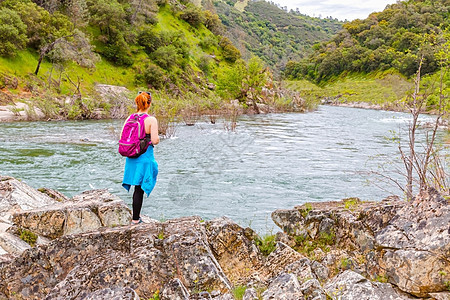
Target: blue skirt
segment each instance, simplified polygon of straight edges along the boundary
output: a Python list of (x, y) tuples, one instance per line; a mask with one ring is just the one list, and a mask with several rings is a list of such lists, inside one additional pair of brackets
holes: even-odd
[(140, 185), (148, 197), (155, 185), (158, 173), (158, 165), (154, 157), (153, 149), (150, 145), (146, 152), (137, 158), (126, 158), (126, 161), (122, 186), (129, 192), (131, 185)]

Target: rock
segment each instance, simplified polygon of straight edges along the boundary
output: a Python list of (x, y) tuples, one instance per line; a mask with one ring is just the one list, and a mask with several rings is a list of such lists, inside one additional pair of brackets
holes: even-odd
[(450, 252), (450, 203), (432, 190), (419, 194), (414, 201), (408, 202), (391, 199), (379, 202), (363, 202), (356, 198), (350, 198), (342, 201), (315, 203), (299, 206), (292, 210), (278, 210), (272, 213), (273, 221), (293, 239), (299, 236), (310, 243), (317, 243), (323, 237), (335, 237), (327, 254), (316, 249), (312, 252), (316, 258), (331, 269), (349, 269), (356, 270), (370, 278), (384, 277), (403, 291), (424, 298), (430, 293), (436, 293), (446, 291), (445, 282), (450, 282), (450, 263), (447, 258)]
[(57, 203), (46, 195), (39, 192), (18, 180), (11, 177), (4, 176), (0, 176), (0, 255), (4, 255), (6, 253), (17, 255), (30, 247), (27, 243), (23, 241), (18, 237), (21, 233), (16, 233), (17, 229), (12, 222), (12, 214), (17, 213)]
[(313, 261), (311, 265), (311, 267), (318, 280), (323, 282), (323, 281), (327, 280), (330, 272), (329, 273), (329, 269), (320, 263), (316, 261)]
[(60, 192), (52, 189), (46, 188), (39, 188), (38, 191), (44, 194), (45, 194), (54, 200), (58, 202), (65, 202), (70, 200), (69, 198)]
[(359, 274), (350, 270), (347, 270), (335, 277), (329, 282), (325, 286), (324, 288), (328, 296), (333, 299), (360, 300), (390, 300), (413, 299), (412, 297), (408, 297), (400, 294), (389, 284), (385, 283), (371, 282)]
[(294, 300), (303, 299), (303, 295), (300, 288), (300, 285), (295, 275), (292, 274), (282, 273), (275, 278), (270, 284), (268, 289), (262, 293), (262, 299), (265, 300), (273, 299), (280, 300)]
[(178, 278), (176, 278), (166, 283), (168, 284), (165, 284), (161, 291), (160, 295), (160, 299), (163, 300), (188, 300), (190, 296), (189, 292), (183, 284)]
[(247, 288), (243, 296), (242, 300), (257, 300), (259, 299), (257, 293), (256, 289), (252, 288)]
[(289, 237), (286, 233), (282, 232), (277, 232), (275, 237), (275, 241), (277, 242), (281, 242), (291, 247), (294, 247), (295, 245), (295, 241)]
[(272, 213), (271, 217), (275, 224), (279, 226), (285, 233), (291, 236), (301, 236), (306, 234), (306, 231), (304, 227), (304, 219), (300, 212), (296, 209), (292, 210), (284, 209), (279, 209)]
[(102, 84), (96, 84), (95, 89), (101, 97), (103, 99), (111, 104), (110, 115), (108, 115), (112, 118), (117, 119), (124, 119), (129, 115), (128, 110), (129, 105), (135, 103), (129, 99), (129, 94), (131, 93), (126, 87), (110, 85)]
[[(80, 233), (94, 230), (100, 228), (102, 225), (100, 219), (94, 211), (87, 207), (82, 207), (80, 208), (71, 208), (65, 211), (65, 214), (63, 220), (64, 231), (63, 232), (64, 235)], [(53, 237), (56, 238), (57, 236)]]
[(432, 299), (437, 300), (449, 300), (450, 298), (450, 292), (444, 292), (440, 293), (430, 293), (429, 295)]
[(70, 201), (54, 204), (37, 209), (16, 213), (13, 218), (14, 223), (20, 227), (25, 228), (39, 235), (50, 239), (54, 239), (64, 235), (79, 233), (95, 230), (103, 226), (113, 227), (127, 225), (131, 222), (131, 213), (129, 209), (120, 198), (111, 194), (105, 190), (93, 190), (74, 197)]
[[(125, 287), (126, 288), (120, 287), (117, 287), (113, 288), (107, 288), (99, 290), (96, 291), (87, 295), (84, 299), (87, 300), (138, 300), (140, 299), (136, 292), (133, 289)], [(57, 298), (52, 298), (55, 299), (59, 299)]]
[(305, 300), (327, 300), (326, 294), (324, 290), (322, 288), (318, 280), (314, 279), (310, 279), (302, 284), (300, 288)]
[(18, 298), (35, 299), (82, 299), (99, 290), (111, 287), (122, 286), (131, 288), (142, 298), (151, 298), (156, 291), (160, 290), (170, 281), (178, 278), (188, 290), (217, 290), (225, 294), (231, 289), (230, 283), (214, 256), (209, 244), (205, 228), (198, 217), (191, 217), (171, 220), (163, 223), (146, 223), (135, 226), (128, 226), (112, 228), (101, 228), (101, 230), (73, 235), (63, 236), (45, 245), (32, 248), (24, 252), (20, 256), (2, 264), (0, 270), (0, 299), (14, 295)]
[(305, 257), (297, 252), (287, 245), (280, 242), (278, 242), (275, 249), (267, 258), (263, 267), (259, 271), (262, 280), (264, 281), (268, 280), (273, 277), (278, 275), (285, 267)]
[(239, 279), (243, 281), (260, 268), (263, 263), (262, 256), (255, 244), (253, 239), (256, 234), (250, 228), (244, 229), (226, 217), (220, 218), (205, 222), (205, 226), (210, 246), (223, 270), (233, 284), (237, 284)]
[(378, 262), (381, 268), (385, 269), (390, 282), (396, 285), (402, 290), (420, 297), (424, 297), (433, 292), (441, 292), (446, 290), (445, 282), (450, 282), (450, 263), (448, 259), (450, 252), (450, 204), (436, 192), (432, 190), (428, 192), (423, 192), (413, 201), (401, 208), (385, 228), (380, 231), (376, 238), (377, 247), (381, 249)]
[(56, 203), (55, 201), (46, 195), (41, 193), (20, 181), (14, 178), (6, 176), (0, 176), (0, 215), (5, 216), (6, 214), (10, 215), (15, 212), (33, 209)]
[(325, 281), (328, 277), (329, 272), (327, 268), (321, 264), (316, 261), (312, 261), (307, 258), (302, 258), (288, 265), (284, 268), (283, 273), (287, 273), (294, 274), (298, 279), (301, 283), (313, 279), (317, 279), (321, 281)]
[(5, 251), (12, 254), (17, 255), (21, 254), (21, 253), (27, 249), (31, 248), (30, 245), (15, 235), (5, 232), (0, 232), (0, 247)]

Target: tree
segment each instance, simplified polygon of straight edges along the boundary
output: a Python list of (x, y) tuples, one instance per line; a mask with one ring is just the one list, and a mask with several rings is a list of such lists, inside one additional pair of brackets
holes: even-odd
[(230, 62), (234, 62), (241, 57), (241, 53), (240, 52), (232, 43), (227, 37), (222, 37), (219, 43), (220, 47), (221, 47), (223, 52), (223, 56), (226, 60)]
[(86, 0), (71, 0), (68, 5), (67, 10), (68, 13), (75, 27), (82, 27), (86, 26), (89, 21), (90, 16)]
[(180, 55), (177, 49), (174, 45), (167, 45), (169, 46), (164, 46), (160, 47), (155, 51), (153, 53), (151, 57), (159, 66), (167, 70), (176, 65), (179, 64), (182, 58), (182, 55)]
[(257, 95), (261, 93), (263, 87), (266, 85), (268, 76), (267, 71), (261, 59), (257, 57), (253, 57), (248, 61), (247, 73), (243, 79), (242, 85), (242, 89), (246, 97), (251, 99), (254, 108), (257, 114), (260, 114), (259, 109), (256, 103)]
[(0, 36), (2, 37), (0, 41), (0, 56), (14, 56), (18, 50), (23, 49), (27, 43), (26, 30), (26, 25), (22, 21), (19, 16), (16, 12), (10, 9), (6, 8), (0, 8)]
[(190, 3), (188, 3), (186, 7), (182, 12), (179, 17), (184, 20), (194, 27), (196, 27), (205, 22), (205, 18), (200, 8)]
[(38, 75), (41, 63), (45, 57), (51, 54), (53, 59), (61, 62), (64, 61), (74, 61), (84, 67), (92, 68), (95, 67), (95, 62), (99, 59), (98, 56), (93, 53), (91, 43), (82, 32), (76, 29), (71, 35), (61, 37), (45, 45), (41, 48), (38, 63), (34, 74)]
[[(421, 58), (415, 80), (415, 89), (411, 96), (407, 99), (406, 104), (411, 114), (412, 118), (408, 130), (408, 146), (406, 151), (399, 142), (399, 149), (406, 172), (406, 185), (404, 189), (408, 200), (413, 199), (413, 184), (417, 174), (419, 190), (426, 190), (432, 187), (445, 193), (449, 193), (449, 188), (447, 185), (447, 176), (445, 168), (442, 163), (435, 145), (440, 121), (448, 112), (447, 108), (448, 96), (444, 96), (444, 79), (449, 67), (448, 63), (449, 51), (447, 42), (446, 48), (439, 53), (447, 53), (446, 63), (442, 63), (442, 66), (439, 87), (440, 92), (439, 101), (437, 108), (437, 114), (432, 126), (431, 131), (426, 132), (426, 142), (423, 146), (423, 152), (418, 151), (416, 143), (417, 130), (419, 123), (419, 118), (424, 109), (429, 93), (421, 91), (421, 70), (423, 62), (423, 57)], [(434, 165), (434, 172), (429, 168)]]
[(222, 34), (223, 32), (223, 26), (218, 15), (208, 10), (206, 10), (203, 12), (205, 19), (205, 26), (212, 32), (217, 35)]
[(91, 15), (90, 21), (93, 25), (97, 25), (100, 29), (102, 33), (106, 34), (109, 41), (113, 40), (116, 34), (120, 32), (124, 31), (126, 23), (125, 19), (126, 15), (125, 11), (122, 5), (115, 0), (88, 0), (88, 4)]

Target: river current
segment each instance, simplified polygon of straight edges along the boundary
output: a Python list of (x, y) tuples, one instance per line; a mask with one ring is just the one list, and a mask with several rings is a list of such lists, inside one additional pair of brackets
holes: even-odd
[[(328, 106), (320, 106), (315, 112), (301, 114), (296, 113), (240, 116), (236, 132), (226, 131), (220, 119), (216, 124), (199, 121), (193, 126), (177, 125), (175, 137), (163, 140), (155, 148), (155, 156), (159, 166), (158, 183), (149, 198), (144, 199), (143, 213), (159, 220), (191, 215), (200, 215), (204, 220), (226, 215), (243, 226), (250, 226), (261, 233), (279, 230), (270, 219), (270, 213), (279, 208), (290, 208), (308, 202), (338, 200), (349, 197), (358, 197), (363, 200), (380, 200), (394, 193), (401, 195), (400, 191), (391, 186), (378, 182), (377, 177), (366, 173), (371, 170), (379, 171), (384, 168), (383, 174), (402, 180), (394, 169), (400, 162), (397, 144), (390, 139), (395, 133), (404, 132), (409, 116), (403, 113)], [(91, 189), (106, 189), (122, 198), (131, 207), (131, 194), (121, 187), (122, 174), (125, 160), (117, 152), (117, 139), (123, 121), (113, 120), (99, 121), (31, 122), (6, 123), (0, 124), (0, 174), (16, 177), (35, 188), (44, 187), (59, 190), (69, 197)]]

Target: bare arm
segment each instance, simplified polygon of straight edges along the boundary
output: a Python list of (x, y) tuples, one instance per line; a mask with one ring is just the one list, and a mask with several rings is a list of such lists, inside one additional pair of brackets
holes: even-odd
[(159, 142), (158, 127), (158, 123), (156, 118), (152, 116), (150, 116), (145, 120), (146, 126), (146, 133), (150, 133), (151, 137), (151, 141), (153, 145), (157, 145)]

